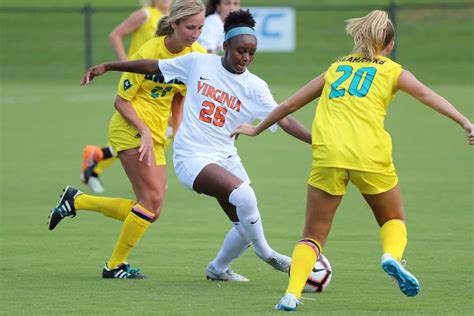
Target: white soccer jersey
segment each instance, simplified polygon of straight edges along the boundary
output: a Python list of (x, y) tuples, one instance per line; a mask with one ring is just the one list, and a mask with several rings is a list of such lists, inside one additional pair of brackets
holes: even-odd
[(234, 143), (234, 139), (229, 137), (230, 133), (234, 131), (236, 127), (244, 123), (250, 123), (255, 119), (264, 119), (277, 105), (265, 81), (247, 71), (241, 74), (232, 74), (221, 65), (221, 57), (215, 55), (198, 53), (191, 53), (177, 58), (163, 60), (159, 60), (159, 66), (164, 76), (166, 81), (179, 80), (185, 83), (187, 87), (184, 109), (183, 119), (174, 141), (174, 154), (182, 156), (200, 156), (215, 159), (222, 159), (237, 153)]
[(215, 12), (214, 14), (207, 16), (205, 20), (204, 25), (202, 29), (202, 32), (198, 40), (201, 45), (209, 51), (216, 53), (222, 50), (224, 39), (224, 24), (219, 14)]

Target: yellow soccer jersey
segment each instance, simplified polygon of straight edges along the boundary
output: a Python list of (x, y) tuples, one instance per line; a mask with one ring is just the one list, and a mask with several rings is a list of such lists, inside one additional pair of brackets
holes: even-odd
[(327, 167), (333, 167), (371, 172), (382, 172), (393, 170), (391, 136), (384, 130), (384, 120), (390, 103), (398, 90), (397, 83), (402, 67), (388, 58), (379, 55), (373, 61), (367, 60), (357, 53), (342, 58), (332, 64), (324, 75), (325, 84), (317, 107), (312, 129), (313, 162), (316, 166)]
[[(166, 131), (171, 110), (172, 99), (177, 92), (185, 96), (185, 84), (177, 80), (173, 80), (169, 82), (165, 82), (162, 74), (147, 74), (147, 75), (127, 73), (123, 73), (118, 85), (118, 95), (126, 100), (130, 101), (140, 119), (151, 129), (154, 142), (160, 144), (165, 144), (166, 140)], [(191, 47), (187, 47), (177, 54), (170, 53), (166, 47), (164, 42), (165, 36), (155, 38), (144, 44), (136, 54), (132, 56), (131, 60), (142, 59), (166, 59), (181, 56), (191, 52), (201, 52), (205, 53), (206, 51), (199, 43), (195, 42)]]
[(147, 11), (148, 18), (136, 31), (132, 33), (130, 45), (129, 50), (127, 56), (129, 58), (135, 54), (139, 50), (141, 46), (149, 40), (155, 37), (158, 22), (162, 16), (159, 10), (153, 7), (146, 7), (143, 9)]

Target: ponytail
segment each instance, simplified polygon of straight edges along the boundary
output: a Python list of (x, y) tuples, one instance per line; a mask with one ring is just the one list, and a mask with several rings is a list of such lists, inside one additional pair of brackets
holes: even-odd
[(201, 0), (178, 0), (173, 3), (171, 7), (170, 14), (161, 18), (158, 23), (157, 31), (156, 32), (156, 36), (164, 36), (173, 34), (173, 29), (171, 25), (173, 22), (178, 24), (189, 17), (193, 16), (202, 12), (204, 12), (205, 8)]
[(380, 53), (384, 49), (385, 49), (394, 37), (395, 33), (393, 25), (385, 11), (375, 10), (363, 17), (346, 20), (346, 32), (350, 35), (354, 37), (354, 45), (353, 52), (361, 54), (368, 59), (373, 60), (376, 54)]

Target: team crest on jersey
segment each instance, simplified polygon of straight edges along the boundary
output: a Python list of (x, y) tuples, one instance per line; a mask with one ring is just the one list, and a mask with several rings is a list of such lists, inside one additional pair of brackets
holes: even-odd
[(124, 91), (125, 91), (132, 87), (132, 85), (128, 79), (126, 79), (123, 84), (123, 87)]

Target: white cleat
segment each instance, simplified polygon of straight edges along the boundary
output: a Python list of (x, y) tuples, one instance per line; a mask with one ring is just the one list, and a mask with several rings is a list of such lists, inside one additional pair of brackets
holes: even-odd
[(296, 311), (297, 307), (300, 303), (297, 299), (295, 294), (289, 293), (287, 294), (281, 298), (279, 302), (275, 307), (276, 310), (285, 311)]
[(291, 258), (285, 255), (280, 254), (276, 252), (272, 252), (272, 255), (267, 259), (260, 258), (275, 269), (279, 271), (285, 272), (288, 273), (291, 265)]
[(215, 281), (219, 281), (240, 282), (248, 282), (249, 280), (245, 277), (236, 273), (232, 270), (230, 268), (223, 272), (222, 273), (215, 270), (215, 269), (211, 262), (207, 267), (206, 270), (206, 276), (207, 280)]

